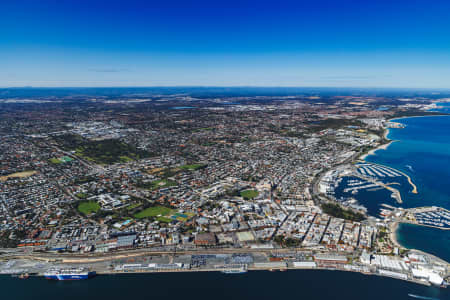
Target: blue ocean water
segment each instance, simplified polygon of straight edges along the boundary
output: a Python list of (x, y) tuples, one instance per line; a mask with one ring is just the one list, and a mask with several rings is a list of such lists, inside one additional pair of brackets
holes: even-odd
[[(388, 138), (396, 141), (385, 150), (379, 150), (373, 155), (366, 157), (367, 161), (385, 165), (398, 169), (409, 175), (418, 188), (418, 194), (412, 194), (409, 186), (403, 184), (400, 189), (403, 199), (402, 207), (411, 207), (435, 205), (450, 209), (450, 116), (435, 116), (431, 117), (419, 117), (394, 120), (407, 126), (403, 129), (391, 129)], [(450, 261), (450, 231), (446, 231), (416, 226), (400, 225), (397, 233), (399, 242), (406, 247), (424, 250)]]
[(414, 225), (412, 224), (399, 224), (397, 232), (397, 239), (400, 244), (407, 248), (419, 249), (426, 252), (434, 254), (443, 259), (449, 262), (450, 260), (450, 236), (449, 231), (445, 231), (435, 228)]
[(314, 299), (319, 300), (342, 299), (350, 300), (413, 299), (409, 294), (443, 300), (450, 299), (450, 289), (440, 289), (384, 277), (363, 275), (358, 273), (335, 271), (301, 270), (292, 270), (285, 272), (251, 271), (245, 274), (237, 275), (229, 275), (213, 272), (141, 274), (127, 274), (121, 275), (99, 276), (90, 280), (65, 282), (48, 281), (42, 278), (31, 278), (27, 280), (21, 280), (7, 276), (0, 276), (0, 283), (2, 299), (26, 300), (30, 299), (41, 300), (55, 300), (106, 299), (110, 300), (135, 299), (179, 299), (194, 300), (213, 299), (217, 300), (280, 299)]
[[(367, 210), (367, 214), (373, 216), (378, 216), (381, 207), (383, 208), (381, 204), (387, 204), (393, 206), (400, 206), (391, 195), (392, 193), (386, 189), (382, 188), (377, 188), (375, 192), (373, 189), (363, 189), (359, 190), (357, 194), (353, 194), (349, 191), (350, 192), (345, 192), (345, 188), (348, 188), (348, 180), (359, 180), (355, 177), (343, 177), (340, 185), (335, 189), (334, 193), (338, 201), (340, 197), (347, 198), (355, 198), (360, 205), (364, 206)], [(400, 179), (396, 179), (396, 181), (400, 181)], [(399, 186), (394, 186), (397, 188)]]

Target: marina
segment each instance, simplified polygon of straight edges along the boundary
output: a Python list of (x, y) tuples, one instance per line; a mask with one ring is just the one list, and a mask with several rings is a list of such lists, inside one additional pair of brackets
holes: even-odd
[[(411, 185), (411, 193), (417, 193), (417, 189), (408, 175), (400, 171), (390, 167), (372, 163), (358, 163), (355, 165), (347, 165), (326, 174), (322, 179), (320, 183), (320, 189), (329, 197), (337, 201), (346, 206), (356, 209), (365, 211), (374, 204), (368, 205), (369, 199), (381, 197), (386, 198), (386, 194), (398, 204), (403, 204), (403, 198), (400, 189), (407, 185)], [(371, 207), (368, 212), (374, 216), (375, 213)], [(369, 198), (370, 194), (374, 194)]]
[(445, 230), (450, 230), (450, 212), (444, 208), (434, 207), (428, 208), (419, 208), (413, 209), (413, 222), (418, 225), (427, 226), (433, 227)]
[[(404, 222), (399, 224), (397, 231), (398, 243), (407, 248), (419, 249), (435, 255), (449, 261), (450, 239), (446, 214), (426, 213), (432, 207), (439, 207), (448, 211), (450, 207), (450, 194), (448, 188), (448, 178), (450, 178), (449, 153), (449, 140), (448, 129), (450, 119), (446, 116), (435, 116), (433, 117), (417, 117), (396, 119), (396, 122), (403, 124), (404, 129), (389, 129), (388, 139), (398, 141), (382, 151), (377, 151), (376, 155), (370, 155), (365, 158), (367, 162), (391, 167), (396, 169), (400, 169), (414, 176), (414, 180), (420, 189), (420, 195), (414, 187), (413, 190), (400, 188), (404, 201), (403, 207), (413, 212), (412, 208), (416, 207), (417, 217), (411, 212), (409, 219), (403, 218)], [(420, 214), (419, 208), (427, 207), (423, 210)], [(396, 206), (388, 202), (386, 203), (391, 206)]]
[(380, 180), (387, 183), (387, 185), (392, 184), (399, 184), (396, 182), (387, 182), (383, 179), (388, 179), (399, 177), (405, 177), (412, 189), (410, 193), (416, 194), (418, 193), (417, 186), (413, 182), (411, 178), (405, 173), (399, 170), (386, 166), (373, 163), (361, 163), (357, 165), (357, 172), (365, 177), (367, 176), (376, 179)]

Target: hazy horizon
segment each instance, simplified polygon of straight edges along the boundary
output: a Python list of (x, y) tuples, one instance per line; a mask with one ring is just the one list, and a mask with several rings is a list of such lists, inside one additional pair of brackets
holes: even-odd
[(202, 88), (206, 89), (211, 88), (221, 88), (240, 89), (244, 88), (253, 89), (265, 89), (263, 88), (272, 89), (345, 89), (378, 90), (376, 89), (384, 90), (418, 90), (441, 91), (449, 91), (450, 87), (446, 88), (432, 87), (400, 87), (366, 86), (302, 86), (262, 85), (261, 86), (255, 85), (189, 85), (185, 85), (182, 84), (178, 85), (151, 85), (143, 86), (135, 85), (97, 86), (85, 86), (81, 85), (77, 86), (35, 86), (31, 85), (19, 86), (0, 86), (0, 89), (99, 89), (110, 88), (114, 89), (129, 88), (146, 88), (150, 89), (155, 88)]

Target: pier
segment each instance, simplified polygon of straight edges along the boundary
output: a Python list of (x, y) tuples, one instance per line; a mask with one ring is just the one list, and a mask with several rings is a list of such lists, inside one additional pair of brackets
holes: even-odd
[[(402, 199), (401, 194), (398, 190), (389, 186), (389, 184), (386, 184), (380, 181), (378, 181), (371, 177), (365, 176), (358, 172), (354, 172), (354, 176), (367, 181), (371, 183), (370, 187), (375, 186), (379, 186), (384, 188), (387, 189), (393, 193), (394, 197), (398, 203), (403, 203)], [(367, 185), (364, 187), (368, 187)]]
[[(368, 181), (370, 177), (372, 181), (374, 178), (385, 178), (386, 176), (390, 178), (396, 177), (403, 176), (405, 177), (412, 188), (411, 193), (418, 194), (418, 190), (416, 185), (413, 182), (410, 176), (405, 173), (401, 171), (387, 166), (381, 165), (374, 163), (368, 163), (364, 162), (356, 165), (356, 170), (353, 175)], [(380, 183), (380, 185), (390, 190), (397, 195), (398, 199), (400, 199), (399, 203), (402, 203), (401, 197), (399, 192), (395, 189), (386, 187), (390, 185), (395, 183)]]

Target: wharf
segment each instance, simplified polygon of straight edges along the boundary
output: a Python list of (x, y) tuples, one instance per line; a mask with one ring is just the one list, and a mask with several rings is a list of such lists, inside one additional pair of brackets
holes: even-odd
[[(291, 266), (287, 266), (282, 268), (264, 267), (248, 267), (247, 270), (250, 271), (276, 271), (299, 270), (307, 270), (330, 271), (337, 271), (359, 273), (365, 275), (372, 275), (384, 277), (388, 277), (427, 286), (431, 286), (430, 282), (415, 279), (411, 278), (405, 279), (383, 275), (376, 272), (365, 272), (356, 270), (337, 267), (335, 268), (318, 267), (304, 268), (300, 268)], [(155, 273), (177, 273), (200, 272), (221, 272), (223, 269), (211, 268), (198, 268), (194, 269), (158, 270), (143, 270), (121, 271), (109, 271), (97, 272), (98, 275), (106, 275), (129, 274), (141, 274), (146, 273), (150, 274)]]

